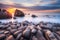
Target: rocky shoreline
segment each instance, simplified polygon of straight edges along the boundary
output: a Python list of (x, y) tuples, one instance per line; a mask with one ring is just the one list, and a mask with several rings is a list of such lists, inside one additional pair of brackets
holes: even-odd
[(16, 22), (12, 23), (13, 22), (5, 23), (1, 23), (0, 21), (0, 40), (60, 40), (60, 24), (56, 23), (45, 22), (41, 22), (37, 24), (32, 23), (32, 22), (25, 21), (20, 23)]
[[(12, 17), (11, 13), (8, 13), (10, 12), (5, 9), (0, 9), (0, 19), (8, 19), (12, 18)], [(17, 17), (24, 17), (26, 15), (20, 10), (16, 9), (14, 13), (14, 16)]]

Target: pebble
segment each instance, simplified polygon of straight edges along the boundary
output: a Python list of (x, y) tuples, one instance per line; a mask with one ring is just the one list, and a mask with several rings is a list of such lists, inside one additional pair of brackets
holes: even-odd
[[(60, 40), (60, 27), (59, 26), (60, 24), (58, 25), (56, 24), (55, 25), (53, 23), (44, 23), (44, 22), (41, 22), (38, 25), (37, 24), (33, 24), (34, 23), (28, 22), (28, 21), (25, 21), (21, 23), (15, 22), (13, 24), (12, 22), (9, 22), (9, 23), (2, 23), (2, 24), (0, 23), (0, 40)], [(37, 26), (36, 26), (37, 25)], [(56, 25), (56, 26), (55, 26)]]

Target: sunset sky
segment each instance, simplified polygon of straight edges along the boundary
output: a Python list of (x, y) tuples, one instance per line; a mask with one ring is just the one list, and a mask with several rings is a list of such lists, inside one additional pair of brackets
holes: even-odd
[[(0, 0), (0, 5), (0, 8), (4, 6), (6, 7), (10, 7), (9, 6), (17, 8), (25, 11), (25, 12), (29, 12), (27, 11), (32, 12), (30, 11), (35, 12), (60, 12), (60, 0)], [(1, 5), (1, 4), (5, 4), (3, 5)]]

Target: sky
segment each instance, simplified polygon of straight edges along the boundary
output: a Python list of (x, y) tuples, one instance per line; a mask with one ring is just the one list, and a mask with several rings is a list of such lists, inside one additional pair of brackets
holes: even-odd
[(12, 4), (16, 3), (17, 4), (22, 4), (24, 6), (45, 6), (49, 4), (57, 4), (58, 6), (58, 2), (60, 5), (60, 0), (0, 0), (1, 3)]
[[(47, 11), (52, 12), (60, 12), (60, 0), (0, 0), (0, 4), (1, 3), (8, 5), (13, 5), (14, 7), (22, 9), (26, 11), (27, 10), (29, 10), (35, 12), (49, 12)], [(0, 7), (2, 7), (1, 4)]]

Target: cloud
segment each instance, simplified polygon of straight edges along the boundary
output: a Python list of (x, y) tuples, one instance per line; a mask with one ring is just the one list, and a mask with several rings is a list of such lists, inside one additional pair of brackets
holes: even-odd
[(53, 10), (35, 10), (31, 12), (35, 12), (42, 13), (40, 12), (45, 13), (53, 13), (51, 12), (57, 13), (55, 12), (60, 13), (60, 9), (55, 9)]
[[(35, 10), (36, 11), (36, 10), (55, 10), (55, 9), (60, 9), (60, 0), (29, 0), (29, 1), (28, 0), (24, 0), (24, 2), (21, 1), (21, 3), (17, 3), (18, 1), (20, 2), (20, 0), (17, 0), (17, 1), (16, 0), (14, 1), (13, 0), (7, 0), (7, 1), (6, 0), (1, 0), (1, 1), (5, 1), (5, 3), (9, 4), (9, 5), (0, 5), (1, 7), (8, 7), (11, 6), (11, 7), (15, 7), (15, 8), (24, 8), (24, 9)], [(33, 3), (31, 3), (33, 1)], [(11, 4), (11, 5), (10, 5)]]
[(38, 4), (35, 5), (46, 6), (47, 5), (56, 3), (56, 0), (42, 0), (36, 3)]
[(30, 3), (21, 3), (22, 5), (26, 7), (35, 6), (34, 4)]
[(12, 0), (6, 0), (8, 1), (4, 1), (9, 4), (13, 4)]
[(1, 0), (0, 3), (9, 4), (11, 4), (11, 6), (14, 2), (11, 0)]

